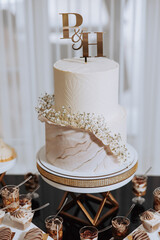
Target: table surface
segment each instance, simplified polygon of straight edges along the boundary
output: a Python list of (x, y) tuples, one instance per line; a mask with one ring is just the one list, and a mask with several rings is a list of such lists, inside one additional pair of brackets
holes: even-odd
[[(64, 192), (49, 185), (40, 177), (39, 178), (40, 189), (38, 190), (39, 198), (33, 199), (32, 204), (33, 209), (46, 203), (49, 202), (50, 206), (40, 211), (36, 212), (32, 222), (44, 231), (45, 231), (45, 226), (44, 221), (46, 217), (50, 215), (55, 214)], [(140, 213), (150, 208), (153, 208), (153, 190), (160, 186), (160, 177), (148, 177), (148, 184), (146, 196), (145, 195), (146, 200), (144, 204), (140, 206), (141, 205), (136, 205), (129, 217), (131, 222), (130, 227), (130, 232), (140, 225), (139, 216)], [(132, 204), (133, 193), (132, 192), (132, 184), (131, 182), (117, 190), (112, 191), (112, 194), (116, 199), (119, 203), (119, 209), (116, 215), (125, 215)], [(73, 222), (71, 222), (66, 218), (64, 221), (64, 231), (63, 240), (79, 240), (79, 230), (81, 226)], [(6, 184), (17, 184), (24, 180), (24, 175), (6, 175), (4, 178)], [(112, 238), (111, 230), (107, 230), (109, 231), (99, 234), (99, 240), (106, 240)], [(83, 214), (79, 210), (77, 206), (74, 210), (73, 208), (71, 214), (77, 215), (83, 218)], [(100, 229), (106, 226), (110, 225), (111, 220), (113, 216), (98, 227)], [(20, 186), (20, 193), (27, 193), (25, 186)], [(92, 210), (96, 209), (97, 206), (92, 203)], [(104, 208), (104, 212), (108, 209)], [(99, 194), (94, 194), (97, 195)]]

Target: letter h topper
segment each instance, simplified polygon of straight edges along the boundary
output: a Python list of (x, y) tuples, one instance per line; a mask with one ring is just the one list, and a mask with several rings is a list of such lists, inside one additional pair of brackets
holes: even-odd
[[(83, 19), (81, 15), (77, 13), (59, 13), (62, 15), (63, 29), (63, 38), (60, 39), (72, 39), (73, 42), (76, 43), (79, 41), (81, 41), (80, 47), (76, 48), (75, 47), (73, 43), (72, 48), (75, 50), (81, 49), (79, 48), (83, 47), (83, 56), (81, 57), (85, 57), (85, 60), (88, 57), (92, 57), (90, 56), (89, 55), (89, 45), (97, 45), (97, 56), (95, 57), (104, 57), (103, 54), (103, 32), (95, 32), (96, 35), (97, 33), (97, 42), (95, 43), (89, 43), (88, 40), (88, 34), (89, 36), (90, 32), (83, 32), (83, 30), (80, 32), (79, 26), (81, 26), (83, 22)], [(75, 15), (76, 19), (76, 24), (73, 26), (69, 26), (69, 15), (71, 15), (71, 14)], [(69, 29), (74, 29), (75, 34), (74, 34), (70, 37), (69, 33)], [(74, 41), (74, 35), (75, 35), (79, 36), (78, 40)], [(79, 29), (76, 31), (77, 27)], [(79, 32), (79, 35), (78, 34)]]

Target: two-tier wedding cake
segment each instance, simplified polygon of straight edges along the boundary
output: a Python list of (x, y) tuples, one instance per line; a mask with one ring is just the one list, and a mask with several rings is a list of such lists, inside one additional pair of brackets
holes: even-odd
[(129, 156), (129, 152), (126, 146), (126, 112), (123, 107), (118, 104), (119, 65), (115, 62), (106, 58), (89, 58), (86, 64), (83, 59), (74, 58), (72, 59), (66, 59), (57, 61), (54, 65), (54, 95), (45, 94), (39, 101), (39, 105), (37, 108), (40, 120), (45, 122), (46, 140), (46, 156), (47, 162), (51, 164), (58, 169), (61, 169), (70, 172), (89, 175), (98, 175), (117, 171), (123, 167), (129, 165), (131, 160)]

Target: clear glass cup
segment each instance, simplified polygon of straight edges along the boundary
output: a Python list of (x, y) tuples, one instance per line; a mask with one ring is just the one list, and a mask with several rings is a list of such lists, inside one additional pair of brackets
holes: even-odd
[(0, 192), (2, 198), (3, 206), (4, 207), (10, 206), (5, 210), (8, 212), (12, 212), (19, 208), (19, 187), (18, 189), (16, 185), (7, 185), (3, 187)]
[(29, 177), (30, 176), (32, 176), (32, 178), (28, 181), (25, 183), (25, 187), (27, 191), (31, 193), (33, 192), (32, 197), (32, 199), (35, 199), (39, 197), (39, 195), (36, 191), (35, 193), (34, 191), (37, 187), (39, 184), (39, 178), (38, 174), (35, 174), (30, 172), (25, 175), (25, 179)]
[(48, 234), (49, 232), (49, 236), (53, 238), (55, 240), (62, 240), (63, 236), (63, 218), (59, 216), (58, 215), (55, 219), (55, 215), (50, 215), (52, 216), (48, 216), (45, 220), (45, 224), (47, 231)]
[(19, 204), (21, 209), (31, 210), (32, 209), (31, 205), (32, 207), (32, 199), (30, 195), (24, 194), (20, 194), (19, 197)]
[(123, 216), (117, 216), (113, 218), (112, 221), (112, 233), (115, 240), (119, 240), (123, 239), (128, 235), (128, 231), (130, 223), (130, 221), (127, 217)]
[(85, 226), (81, 228), (79, 232), (80, 236), (80, 240), (97, 240), (98, 238), (98, 229), (96, 227), (92, 226)]
[(133, 192), (136, 197), (135, 196), (132, 200), (133, 203), (143, 204), (145, 201), (146, 200), (142, 197), (146, 195), (147, 185), (147, 178), (148, 180), (147, 176), (143, 175), (135, 175), (132, 180), (132, 186)]
[(159, 187), (157, 188), (153, 191), (154, 200), (153, 205), (153, 206), (156, 211), (159, 211), (160, 209), (160, 187)]

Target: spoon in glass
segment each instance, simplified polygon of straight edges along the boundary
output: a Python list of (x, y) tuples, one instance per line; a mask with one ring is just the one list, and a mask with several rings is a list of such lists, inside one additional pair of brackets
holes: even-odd
[(32, 176), (29, 176), (29, 177), (20, 183), (16, 186), (18, 188), (24, 184), (32, 178)]

